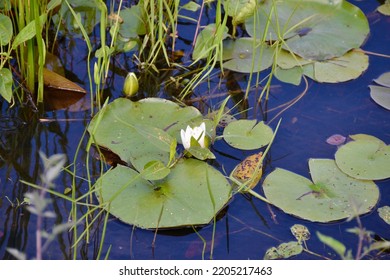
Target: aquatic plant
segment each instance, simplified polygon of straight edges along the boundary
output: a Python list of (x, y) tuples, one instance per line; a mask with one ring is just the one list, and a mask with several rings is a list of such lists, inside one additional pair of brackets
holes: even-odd
[[(215, 158), (206, 143), (209, 136), (212, 143), (224, 137), (230, 143), (237, 144), (239, 148), (257, 149), (269, 144), (273, 135), (272, 129), (262, 123), (255, 126), (251, 121), (251, 127), (241, 126), (242, 121), (237, 121), (241, 129), (233, 128), (221, 137), (211, 137), (215, 129), (213, 120), (204, 118), (196, 108), (190, 106), (182, 107), (170, 101), (156, 98), (148, 98), (135, 102), (121, 98), (105, 106), (93, 119), (88, 130), (95, 144), (109, 149), (118, 155), (129, 166), (118, 166), (108, 171), (95, 183), (94, 187), (101, 202), (109, 204), (109, 212), (123, 221), (144, 228), (159, 228), (206, 224), (224, 207), (231, 197), (232, 193), (231, 185), (222, 173), (208, 164), (205, 160)], [(254, 143), (250, 139), (266, 132), (264, 139)], [(182, 154), (176, 144), (180, 142), (185, 150)], [(244, 180), (239, 183), (240, 185), (248, 183)], [(232, 121), (225, 129), (234, 124)]]
[(390, 72), (386, 72), (381, 75), (376, 79), (374, 79), (374, 82), (378, 85), (369, 85), (370, 91), (370, 95), (374, 102), (387, 109), (390, 110)]

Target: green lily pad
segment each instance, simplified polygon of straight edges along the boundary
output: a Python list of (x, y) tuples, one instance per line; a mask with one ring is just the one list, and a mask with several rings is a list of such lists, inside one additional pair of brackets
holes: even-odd
[(265, 260), (286, 259), (302, 253), (303, 249), (302, 245), (300, 243), (293, 241), (289, 242), (280, 244), (278, 247), (272, 247), (266, 251), (264, 258)]
[(379, 215), (382, 219), (384, 221), (388, 224), (390, 225), (390, 206), (384, 206), (379, 208), (378, 207), (378, 211)]
[(390, 1), (388, 0), (386, 0), (386, 2), (378, 7), (377, 10), (384, 15), (390, 16)]
[(137, 38), (139, 34), (140, 35), (144, 35), (146, 32), (145, 24), (143, 21), (143, 17), (145, 13), (143, 9), (142, 5), (138, 4), (134, 5), (129, 8), (124, 9), (120, 11), (120, 17), (122, 18), (123, 22), (120, 26), (119, 30), (119, 34), (124, 38)]
[(333, 83), (337, 83), (355, 79), (359, 77), (368, 67), (369, 63), (368, 56), (362, 52), (358, 50), (353, 50), (340, 57), (335, 58), (324, 61), (318, 61), (311, 64), (307, 64), (303, 67), (305, 75), (316, 81), (320, 82)]
[(379, 86), (371, 85), (369, 86), (370, 90), (370, 95), (373, 100), (378, 104), (383, 107), (389, 110), (390, 110), (390, 72), (386, 72), (378, 77), (378, 78), (374, 80)]
[(223, 133), (223, 137), (226, 142), (233, 147), (244, 150), (248, 150), (257, 149), (267, 145), (272, 138), (273, 132), (271, 128), (262, 122), (257, 123), (257, 120), (237, 120), (239, 121), (234, 121), (228, 124)]
[(312, 181), (302, 176), (284, 169), (277, 168), (267, 176), (263, 183), (263, 187), (266, 198), (273, 204), (281, 209), (285, 212), (306, 220), (325, 223), (347, 218), (352, 215), (368, 213), (375, 206), (379, 198), (379, 190), (373, 181), (363, 181), (352, 178), (341, 172), (334, 161), (329, 159), (309, 159), (309, 165), (310, 173), (312, 177)]
[(351, 138), (355, 140), (345, 144), (338, 149), (335, 155), (335, 159), (338, 167), (345, 173), (354, 178), (365, 180), (380, 180), (390, 177), (390, 146), (385, 144), (384, 142), (379, 139), (372, 136), (366, 137), (361, 136), (357, 137), (351, 136)]
[(379, 86), (370, 85), (369, 87), (370, 89), (370, 95), (374, 102), (386, 109), (389, 110), (390, 110), (390, 88)]
[(210, 222), (213, 218), (226, 204), (231, 197), (231, 189), (227, 180), (219, 171), (202, 161), (191, 159), (181, 159), (172, 169), (168, 176), (161, 180), (150, 182), (146, 180), (137, 172), (132, 169), (119, 165), (115, 168), (110, 170), (97, 180), (95, 185), (102, 203), (110, 203), (109, 213), (115, 216), (123, 222), (143, 228), (167, 228), (206, 224)]
[(275, 41), (279, 41), (283, 44), (285, 49), (293, 52), (306, 59), (321, 61), (341, 56), (351, 49), (360, 47), (364, 42), (369, 32), (369, 27), (367, 19), (364, 14), (360, 9), (346, 1), (310, 0), (305, 1), (297, 0), (285, 0), (283, 1), (263, 1), (257, 5), (258, 8), (253, 17), (248, 18), (245, 22), (246, 29), (250, 36), (257, 38), (262, 38), (265, 36), (266, 40)]
[(172, 149), (172, 142), (175, 140), (181, 143), (180, 129), (184, 129), (187, 125), (200, 124), (203, 120), (201, 113), (194, 107), (181, 107), (175, 103), (164, 99), (154, 98), (147, 98), (137, 102), (133, 102), (124, 98), (119, 98), (114, 101), (102, 109), (92, 120), (88, 128), (89, 132), (94, 139), (95, 143), (108, 149), (115, 153), (124, 161), (134, 166), (138, 171), (142, 171), (145, 165), (150, 162), (156, 160), (166, 164), (169, 162)]
[(272, 65), (273, 59), (274, 51), (269, 45), (263, 44), (256, 42), (251, 38), (240, 38), (236, 40), (225, 40), (223, 48), (224, 48), (223, 55), (223, 67), (230, 70), (242, 73), (247, 73), (258, 72), (268, 68)]

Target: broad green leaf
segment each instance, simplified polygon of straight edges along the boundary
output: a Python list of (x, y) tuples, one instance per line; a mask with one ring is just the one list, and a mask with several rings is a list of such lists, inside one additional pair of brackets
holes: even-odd
[(309, 159), (309, 165), (310, 173), (312, 177), (312, 181), (302, 176), (286, 170), (277, 168), (266, 177), (263, 183), (263, 188), (266, 198), (273, 204), (281, 209), (285, 212), (304, 219), (317, 222), (330, 222), (369, 212), (374, 208), (379, 198), (379, 188), (371, 181), (361, 181), (350, 177), (340, 171), (334, 161), (329, 159)]
[(382, 74), (376, 79), (373, 80), (378, 84), (382, 86), (389, 87), (390, 87), (390, 72), (387, 72)]
[(272, 247), (266, 251), (264, 258), (265, 260), (286, 259), (302, 253), (303, 249), (302, 245), (297, 242), (293, 241), (289, 242), (280, 244), (278, 247)]
[(97, 193), (101, 193), (100, 199), (102, 203), (110, 203), (110, 214), (115, 216), (123, 222), (143, 228), (167, 228), (208, 224), (213, 218), (226, 204), (231, 196), (231, 189), (225, 177), (218, 171), (203, 161), (192, 159), (181, 159), (172, 169), (168, 176), (161, 180), (151, 183), (143, 178), (134, 170), (120, 165), (104, 174), (96, 183)]
[(88, 129), (96, 144), (107, 148), (116, 154), (124, 161), (132, 165), (140, 172), (144, 169), (145, 164), (152, 161), (160, 161), (165, 165), (172, 161), (172, 146), (176, 147), (176, 142), (181, 141), (180, 130), (188, 125), (198, 124), (202, 122), (203, 118), (200, 112), (195, 107), (181, 107), (175, 103), (167, 100), (156, 98), (147, 98), (137, 102), (131, 101), (125, 98), (118, 98), (104, 108), (93, 118)]
[(257, 120), (240, 120), (229, 123), (224, 130), (223, 135), (224, 140), (230, 145), (234, 147), (239, 149), (248, 150), (257, 149), (267, 145), (270, 141), (273, 135), (273, 130), (262, 122), (257, 123)]
[(378, 104), (383, 107), (389, 110), (390, 110), (390, 72), (386, 72), (381, 75), (376, 79), (373, 80), (380, 86), (371, 85), (369, 86), (370, 90), (370, 95), (373, 100)]
[(293, 52), (306, 59), (321, 61), (344, 55), (349, 50), (360, 47), (364, 42), (369, 32), (368, 20), (360, 9), (346, 1), (329, 1), (309, 0), (305, 1), (297, 0), (285, 0), (283, 1), (262, 1), (254, 15), (245, 21), (246, 29), (250, 36), (259, 39), (264, 37), (268, 40), (273, 41), (279, 41), (288, 50)]
[[(379, 139), (371, 136), (363, 138), (361, 136), (354, 141), (349, 142), (340, 147), (337, 151), (335, 155), (337, 166), (345, 173), (354, 178), (365, 180), (378, 180), (385, 179), (390, 177), (390, 146), (385, 144)], [(352, 140), (353, 136), (351, 136)]]
[(120, 25), (119, 34), (124, 38), (136, 38), (140, 35), (144, 35), (146, 33), (146, 29), (144, 19), (144, 11), (141, 4), (137, 4), (139, 5), (134, 5), (129, 8), (124, 9), (120, 11), (120, 16), (124, 22)]
[(12, 75), (11, 71), (7, 68), (4, 68), (0, 69), (0, 93), (3, 98), (9, 103), (11, 102), (12, 98), (12, 88), (13, 82)]
[(279, 67), (277, 67), (275, 73), (275, 77), (279, 80), (283, 82), (295, 85), (299, 85), (301, 82), (302, 77), (303, 73), (303, 69), (300, 67), (296, 67), (288, 69), (283, 69)]
[(334, 83), (344, 82), (350, 80), (356, 79), (367, 69), (369, 64), (368, 60), (368, 56), (362, 52), (358, 50), (353, 50), (340, 57), (334, 58), (329, 60), (321, 61), (317, 61), (311, 64), (307, 64), (303, 66), (304, 74), (314, 80), (319, 82)]
[(13, 28), (11, 19), (7, 16), (1, 13), (0, 14), (0, 46), (2, 46), (7, 45), (10, 41), (12, 37), (13, 33)]
[(390, 206), (384, 206), (379, 208), (378, 207), (378, 211), (379, 215), (382, 219), (384, 221), (388, 224), (390, 225)]
[(387, 16), (390, 16), (390, 1), (388, 0), (386, 0), (386, 2), (378, 7), (377, 10), (381, 13)]
[[(32, 21), (28, 24), (17, 34), (12, 43), (12, 49), (16, 49), (19, 45), (27, 41), (28, 40), (33, 38), (36, 34), (36, 26), (35, 21), (36, 20)], [(46, 21), (47, 15), (48, 14), (42, 14), (39, 18), (40, 22), (40, 26), (43, 26)]]
[(390, 87), (386, 87), (370, 85), (369, 87), (370, 89), (370, 95), (373, 100), (379, 105), (388, 110), (390, 110)]
[(224, 41), (223, 61), (223, 67), (230, 70), (243, 73), (250, 73), (259, 72), (270, 67), (273, 61), (274, 49), (266, 44), (261, 44), (257, 42), (250, 38), (240, 38), (236, 40), (229, 39)]

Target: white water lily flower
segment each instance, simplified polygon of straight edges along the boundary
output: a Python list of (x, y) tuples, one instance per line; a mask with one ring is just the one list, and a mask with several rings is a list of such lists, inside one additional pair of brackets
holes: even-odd
[(191, 144), (191, 138), (193, 137), (199, 144), (202, 148), (205, 148), (205, 142), (206, 126), (204, 122), (203, 121), (201, 125), (200, 126), (192, 128), (188, 125), (186, 129), (187, 130), (181, 129), (181, 137), (182, 143), (185, 149), (186, 149), (190, 148)]

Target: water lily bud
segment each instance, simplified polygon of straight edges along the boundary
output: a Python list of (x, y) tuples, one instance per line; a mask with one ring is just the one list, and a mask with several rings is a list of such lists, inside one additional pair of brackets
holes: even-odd
[(129, 72), (127, 76), (124, 83), (123, 90), (124, 94), (128, 97), (130, 97), (137, 93), (139, 87), (138, 80), (136, 76), (133, 72)]

